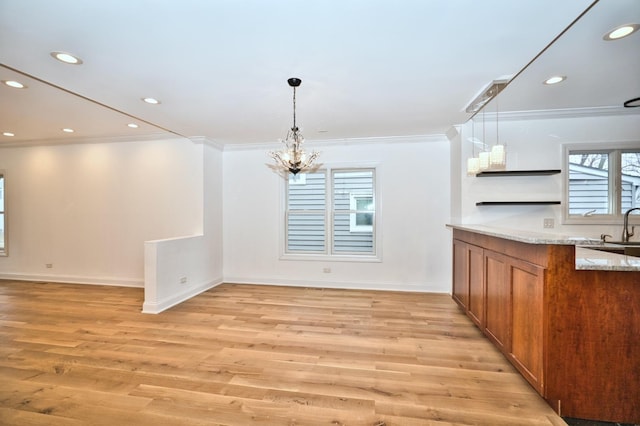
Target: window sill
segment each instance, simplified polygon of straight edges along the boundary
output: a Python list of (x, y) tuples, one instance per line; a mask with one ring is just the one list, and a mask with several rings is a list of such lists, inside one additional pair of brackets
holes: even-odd
[(354, 255), (350, 254), (340, 255), (312, 254), (294, 254), (288, 253), (280, 256), (280, 260), (291, 261), (289, 260), (298, 261), (313, 261), (336, 262), (348, 262), (371, 263), (378, 263), (382, 262), (381, 257), (376, 255)]
[[(623, 216), (605, 215), (593, 215), (589, 216), (575, 215), (571, 215), (571, 216), (563, 218), (561, 223), (564, 225), (613, 225), (622, 226), (623, 220)], [(629, 225), (636, 224), (630, 220)]]

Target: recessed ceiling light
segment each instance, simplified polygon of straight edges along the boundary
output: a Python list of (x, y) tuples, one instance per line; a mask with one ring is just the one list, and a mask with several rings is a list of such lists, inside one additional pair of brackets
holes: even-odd
[(27, 88), (27, 86), (17, 81), (11, 80), (2, 80), (2, 83), (10, 87), (20, 89)]
[(543, 84), (548, 85), (552, 85), (557, 84), (565, 80), (566, 80), (567, 77), (565, 76), (552, 76), (543, 82)]
[(68, 133), (73, 133), (74, 131), (73, 129), (69, 128), (63, 128), (62, 131)]
[(156, 105), (161, 103), (160, 101), (154, 98), (150, 97), (146, 97), (141, 99), (146, 103)]
[(615, 28), (604, 35), (603, 39), (607, 41), (617, 40), (627, 36), (635, 32), (640, 28), (640, 24), (626, 24)]
[(3, 136), (11, 137), (15, 136), (15, 134), (11, 132), (3, 132)]
[(130, 128), (138, 128), (139, 126), (137, 124), (133, 123), (129, 123), (127, 126)]
[(50, 55), (57, 60), (69, 64), (79, 65), (83, 63), (83, 61), (78, 57), (69, 53), (65, 52), (55, 51), (56, 52), (51, 52)]

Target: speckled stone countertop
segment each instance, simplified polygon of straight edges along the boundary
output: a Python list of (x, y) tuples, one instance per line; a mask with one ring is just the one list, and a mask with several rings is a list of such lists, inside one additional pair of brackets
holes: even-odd
[(575, 236), (571, 236), (562, 234), (546, 233), (494, 227), (482, 225), (466, 225), (448, 224), (447, 227), (460, 230), (473, 232), (490, 236), (516, 241), (532, 244), (571, 245), (600, 245), (602, 240), (590, 238)]
[(576, 269), (581, 270), (598, 270), (621, 271), (640, 271), (640, 257), (631, 256), (590, 249), (586, 247), (576, 247), (575, 262), (576, 260)]
[(592, 249), (588, 246), (598, 247), (603, 245), (600, 239), (549, 233), (536, 232), (494, 227), (482, 225), (462, 225), (448, 224), (447, 227), (510, 240), (533, 244), (562, 245), (576, 245), (575, 260), (576, 270), (633, 271), (640, 272), (640, 257), (631, 256)]

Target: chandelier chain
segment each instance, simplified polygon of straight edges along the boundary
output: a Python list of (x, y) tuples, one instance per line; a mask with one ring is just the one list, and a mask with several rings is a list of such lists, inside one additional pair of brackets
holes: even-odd
[(292, 130), (297, 129), (296, 122), (296, 87), (293, 87), (293, 126)]

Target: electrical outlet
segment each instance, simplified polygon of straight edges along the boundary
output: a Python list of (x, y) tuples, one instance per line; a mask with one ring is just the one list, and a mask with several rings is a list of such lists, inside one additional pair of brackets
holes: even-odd
[(326, 267), (324, 268), (323, 269), (323, 273), (331, 273), (331, 268)]
[(45, 264), (45, 267), (49, 269), (52, 268), (53, 268), (53, 264), (52, 263), (49, 263)]
[(180, 283), (183, 284), (187, 283), (187, 277), (184, 276), (180, 278)]
[(545, 218), (543, 221), (543, 228), (554, 228), (554, 219), (552, 218)]

